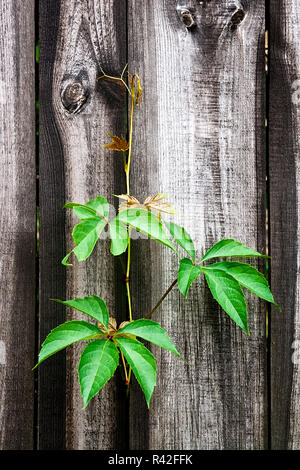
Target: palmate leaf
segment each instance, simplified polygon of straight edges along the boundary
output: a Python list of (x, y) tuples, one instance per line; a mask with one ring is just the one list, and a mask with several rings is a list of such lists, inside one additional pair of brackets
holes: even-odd
[(149, 407), (150, 400), (156, 383), (156, 364), (155, 359), (151, 352), (140, 342), (137, 340), (121, 336), (115, 337), (115, 341), (124, 355), (134, 374), (144, 393), (148, 407)]
[(156, 215), (151, 212), (144, 209), (138, 209), (128, 209), (123, 211), (118, 214), (117, 219), (126, 224), (149, 236), (149, 237), (162, 244), (167, 246), (176, 252), (176, 251), (170, 240), (166, 234), (161, 223)]
[(119, 353), (115, 344), (106, 338), (93, 341), (88, 344), (82, 353), (79, 364), (78, 370), (80, 386), (85, 408), (89, 402), (100, 390), (113, 375), (119, 363)]
[(121, 254), (126, 251), (128, 244), (128, 231), (127, 226), (123, 223), (116, 217), (110, 223), (110, 227), (111, 249), (111, 253), (115, 256), (117, 256)]
[(263, 257), (267, 258), (267, 256), (259, 253), (251, 249), (232, 239), (223, 239), (211, 247), (206, 253), (200, 261), (203, 262), (216, 257)]
[(238, 282), (234, 278), (223, 271), (219, 270), (205, 270), (205, 277), (210, 290), (214, 298), (220, 305), (223, 309), (235, 322), (239, 326), (249, 335), (247, 313), (247, 308), (243, 292)]
[(43, 361), (57, 352), (74, 343), (79, 341), (86, 340), (93, 338), (96, 334), (102, 334), (104, 333), (94, 325), (83, 321), (70, 321), (62, 324), (52, 330), (46, 338), (41, 347), (36, 367)]
[(177, 224), (170, 222), (165, 222), (165, 224), (172, 236), (176, 241), (191, 257), (195, 262), (195, 249), (194, 244), (190, 236), (186, 230), (182, 227), (177, 225)]
[(238, 262), (219, 262), (205, 267), (205, 270), (220, 270), (225, 272), (231, 276), (242, 286), (246, 288), (252, 292), (259, 297), (269, 302), (274, 304), (279, 310), (281, 310), (274, 300), (274, 299), (269, 287), (268, 282), (264, 276), (255, 268), (249, 264)]
[(183, 258), (180, 262), (178, 273), (178, 285), (179, 289), (184, 296), (187, 297), (188, 290), (197, 277), (203, 272), (202, 268), (193, 264), (191, 260), (187, 258)]
[(140, 320), (133, 321), (129, 323), (118, 331), (118, 333), (113, 337), (116, 338), (124, 334), (131, 334), (137, 336), (153, 343), (163, 348), (168, 350), (181, 357), (180, 353), (177, 350), (172, 341), (162, 327), (157, 322), (147, 319), (138, 319)]
[(104, 325), (107, 329), (109, 320), (109, 314), (108, 309), (104, 300), (95, 295), (92, 296), (65, 301), (58, 299), (50, 299), (63, 304), (67, 306), (75, 309), (93, 318)]
[(102, 146), (110, 150), (126, 152), (129, 148), (129, 144), (127, 140), (122, 136), (121, 137), (115, 136), (110, 133), (109, 133), (111, 137), (111, 143), (107, 144)]

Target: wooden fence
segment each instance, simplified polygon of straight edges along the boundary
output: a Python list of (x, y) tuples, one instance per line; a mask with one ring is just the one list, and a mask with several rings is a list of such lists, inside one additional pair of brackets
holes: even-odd
[[(1, 0), (0, 9), (0, 113), (1, 190), (0, 209), (0, 449), (300, 449), (300, 374), (293, 348), (300, 339), (299, 274), (299, 232), (300, 80), (300, 0), (60, 0)], [(138, 386), (133, 386), (128, 400), (118, 374), (83, 412), (76, 371), (81, 345), (47, 360), (35, 373), (31, 370), (36, 361), (39, 344), (51, 329), (67, 317), (64, 307), (48, 300), (96, 294), (104, 298), (120, 320), (126, 317), (124, 286), (118, 263), (109, 254), (107, 242), (98, 243), (96, 251), (88, 261), (67, 269), (59, 263), (71, 245), (70, 232), (75, 221), (61, 209), (66, 201), (85, 202), (101, 194), (113, 202), (112, 194), (125, 190), (119, 160), (100, 146), (107, 142), (107, 131), (124, 132), (124, 100), (112, 87), (96, 81), (102, 67), (107, 73), (118, 75), (126, 63), (143, 78), (144, 102), (136, 114), (131, 192), (141, 199), (158, 191), (166, 192), (178, 211), (177, 222), (184, 222), (202, 252), (222, 237), (233, 237), (259, 251), (272, 253), (270, 279), (274, 295), (284, 312), (268, 311), (268, 336), (266, 332), (266, 304), (250, 294), (248, 300), (251, 337), (244, 335), (216, 305), (203, 282), (192, 288), (187, 302), (175, 289), (156, 315), (187, 359), (189, 365), (154, 347), (160, 374), (149, 412)], [(176, 276), (177, 260), (152, 241), (135, 241), (132, 280), (134, 311), (136, 317), (148, 312)], [(269, 32), (268, 73), (265, 64), (265, 30)], [(36, 40), (39, 40), (39, 63), (34, 60)], [(38, 206), (40, 225), (38, 248), (36, 220)]]

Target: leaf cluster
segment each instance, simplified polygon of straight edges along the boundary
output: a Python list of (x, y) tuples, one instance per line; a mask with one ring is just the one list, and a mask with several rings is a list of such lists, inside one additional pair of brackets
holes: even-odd
[(243, 288), (247, 289), (259, 297), (273, 304), (280, 310), (280, 308), (275, 302), (267, 280), (256, 268), (246, 263), (235, 261), (224, 261), (206, 265), (201, 264), (215, 258), (236, 257), (240, 258), (245, 257), (266, 257), (232, 239), (225, 239), (220, 241), (210, 248), (200, 261), (200, 264), (196, 264), (189, 258), (185, 258), (181, 259), (178, 273), (178, 285), (181, 292), (186, 297), (191, 286), (200, 274), (204, 274), (208, 286), (213, 297), (236, 324), (249, 334), (247, 308)]
[(73, 300), (63, 301), (56, 299), (52, 299), (85, 314), (98, 322), (97, 326), (85, 321), (68, 321), (53, 329), (42, 344), (41, 349), (36, 367), (49, 357), (70, 345), (82, 341), (90, 340), (81, 354), (78, 371), (81, 392), (85, 408), (90, 401), (113, 376), (119, 364), (120, 354), (124, 356), (132, 370), (145, 395), (148, 406), (156, 383), (156, 362), (153, 355), (137, 338), (141, 338), (159, 346), (181, 357), (172, 341), (164, 330), (157, 322), (147, 319), (141, 319), (121, 324), (119, 328), (115, 328), (116, 322), (109, 315), (108, 309), (103, 299), (95, 296), (79, 298)]

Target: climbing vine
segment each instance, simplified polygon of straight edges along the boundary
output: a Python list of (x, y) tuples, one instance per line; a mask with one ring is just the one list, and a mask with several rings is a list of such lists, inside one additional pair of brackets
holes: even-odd
[[(54, 328), (43, 342), (36, 367), (49, 357), (66, 347), (79, 341), (89, 341), (81, 355), (78, 371), (81, 391), (85, 408), (90, 401), (112, 377), (119, 365), (123, 368), (125, 384), (129, 388), (133, 372), (144, 393), (148, 406), (156, 383), (156, 361), (153, 355), (139, 339), (146, 340), (170, 351), (182, 359), (173, 342), (159, 323), (152, 320), (152, 316), (172, 289), (177, 285), (181, 293), (186, 297), (191, 286), (198, 276), (203, 275), (214, 298), (231, 318), (245, 333), (249, 334), (247, 310), (243, 287), (259, 297), (278, 306), (275, 302), (266, 279), (256, 268), (244, 262), (223, 260), (226, 258), (246, 258), (266, 256), (232, 239), (223, 239), (211, 247), (198, 262), (194, 242), (184, 227), (164, 220), (164, 214), (174, 214), (175, 210), (163, 193), (149, 195), (142, 203), (130, 193), (130, 172), (132, 160), (132, 145), (134, 114), (135, 108), (141, 104), (142, 98), (141, 80), (137, 74), (126, 73), (126, 66), (120, 77), (108, 76), (103, 70), (99, 80), (105, 79), (116, 83), (129, 95), (129, 127), (127, 136), (116, 136), (110, 133), (111, 143), (104, 145), (106, 149), (119, 152), (123, 160), (126, 185), (126, 194), (116, 195), (121, 201), (118, 214), (110, 220), (109, 205), (106, 198), (100, 196), (84, 204), (69, 202), (63, 207), (73, 210), (80, 221), (74, 228), (72, 234), (75, 246), (61, 262), (66, 266), (73, 266), (67, 262), (73, 253), (80, 263), (90, 256), (103, 231), (107, 226), (111, 241), (110, 251), (113, 256), (120, 256), (127, 251), (127, 261), (125, 278), (129, 318), (119, 325), (110, 314), (105, 301), (96, 295), (70, 300), (52, 299), (85, 314), (96, 322), (76, 321), (68, 321)], [(179, 259), (178, 275), (157, 304), (145, 318), (134, 319), (130, 290), (131, 246), (132, 230), (145, 235), (178, 254), (176, 244), (186, 252), (186, 257)], [(210, 262), (217, 258), (223, 259), (217, 262)]]

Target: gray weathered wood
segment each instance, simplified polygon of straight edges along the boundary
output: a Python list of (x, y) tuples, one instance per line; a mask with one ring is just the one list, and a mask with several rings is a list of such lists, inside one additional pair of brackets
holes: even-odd
[[(115, 84), (95, 81), (100, 74), (100, 65), (107, 73), (115, 75), (120, 74), (126, 62), (126, 2), (117, 0), (92, 1), (66, 0), (61, 2), (59, 34), (57, 44), (53, 78), (53, 104), (64, 157), (66, 200), (83, 203), (100, 195), (107, 197), (110, 203), (114, 202), (113, 194), (123, 190), (120, 178), (120, 157), (100, 147), (110, 139), (107, 132), (124, 133), (124, 120), (125, 100)], [(81, 343), (67, 352), (67, 449), (104, 449), (124, 448), (126, 444), (125, 424), (126, 404), (124, 397), (124, 389), (118, 386), (118, 373), (83, 412), (77, 373), (79, 355), (83, 348)], [(109, 252), (109, 240), (98, 242), (94, 253), (88, 260), (80, 264), (74, 259), (74, 266), (67, 269), (67, 298), (72, 298), (95, 294), (105, 299), (112, 315), (121, 319), (123, 314), (116, 293), (120, 296), (119, 277), (115, 273), (114, 259)], [(78, 221), (68, 212), (66, 231), (69, 250), (74, 246), (71, 237), (72, 226)], [(68, 318), (82, 318), (79, 313), (69, 312)]]
[[(65, 298), (66, 285), (65, 278), (65, 269), (59, 261), (65, 256), (65, 214), (61, 207), (65, 204), (64, 167), (64, 154), (54, 113), (52, 96), (53, 90), (53, 72), (59, 23), (60, 2), (55, 2), (42, 0), (39, 5), (39, 177), (40, 240), (39, 259), (39, 278), (40, 283), (39, 300), (39, 344), (43, 342), (49, 331), (65, 320), (65, 310), (62, 305), (49, 301), (50, 298)], [(63, 351), (51, 358), (38, 368), (38, 449), (42, 450), (51, 449), (65, 449), (66, 391), (65, 351)]]
[[(140, 73), (144, 88), (144, 102), (136, 114), (132, 175), (132, 192), (139, 200), (159, 191), (168, 194), (168, 199), (177, 209), (176, 220), (187, 228), (195, 240), (200, 255), (220, 238), (232, 237), (261, 252), (265, 250), (265, 217), (264, 194), (265, 189), (264, 94), (264, 1), (243, 1), (243, 9), (239, 1), (176, 2), (169, 0), (145, 2), (134, 0), (128, 3), (128, 41), (129, 71)], [(130, 448), (172, 449), (264, 449), (266, 434), (266, 383), (265, 304), (248, 294), (250, 337), (241, 332), (217, 306), (203, 282), (199, 280), (190, 293), (187, 302), (176, 289), (162, 305), (154, 318), (160, 320), (189, 364), (182, 362), (170, 353), (154, 348), (158, 366), (158, 382), (148, 412), (138, 387), (132, 387), (130, 417)], [(132, 288), (134, 316), (139, 317), (147, 313), (175, 278), (179, 259), (166, 248), (157, 246), (153, 241), (136, 241), (133, 250)], [(234, 14), (239, 9), (246, 15), (239, 25), (243, 14)], [(191, 8), (192, 17), (184, 11)], [(193, 28), (188, 27), (194, 21)]]
[(298, 160), (300, 153), (299, 131), (300, 127), (300, 56), (299, 52), (300, 30), (300, 21), (299, 0), (288, 0), (279, 3), (273, 0), (270, 3), (270, 88), (269, 97), (270, 111), (269, 115), (270, 135), (269, 169), (270, 179), (270, 225), (272, 262), (271, 277), (272, 289), (283, 310), (282, 314), (273, 309), (271, 320), (270, 336), (271, 354), (271, 414), (271, 445), (273, 449), (300, 449), (300, 394), (299, 353), (294, 356), (294, 361), (298, 360), (298, 364), (292, 362), (292, 356), (299, 348), (299, 342), (293, 350), (293, 342), (300, 339), (299, 278), (299, 165)]
[(0, 180), (1, 193), (0, 206), (0, 231), (1, 245), (0, 268), (0, 418), (1, 425), (0, 434), (0, 449), (32, 449), (34, 444), (34, 378), (32, 370), (34, 364), (35, 290), (35, 217), (36, 209), (35, 192), (36, 182), (35, 159), (35, 107), (34, 98), (35, 94), (34, 71), (34, 1), (20, 2), (5, 1), (1, 1), (0, 10), (0, 158), (1, 163)]

